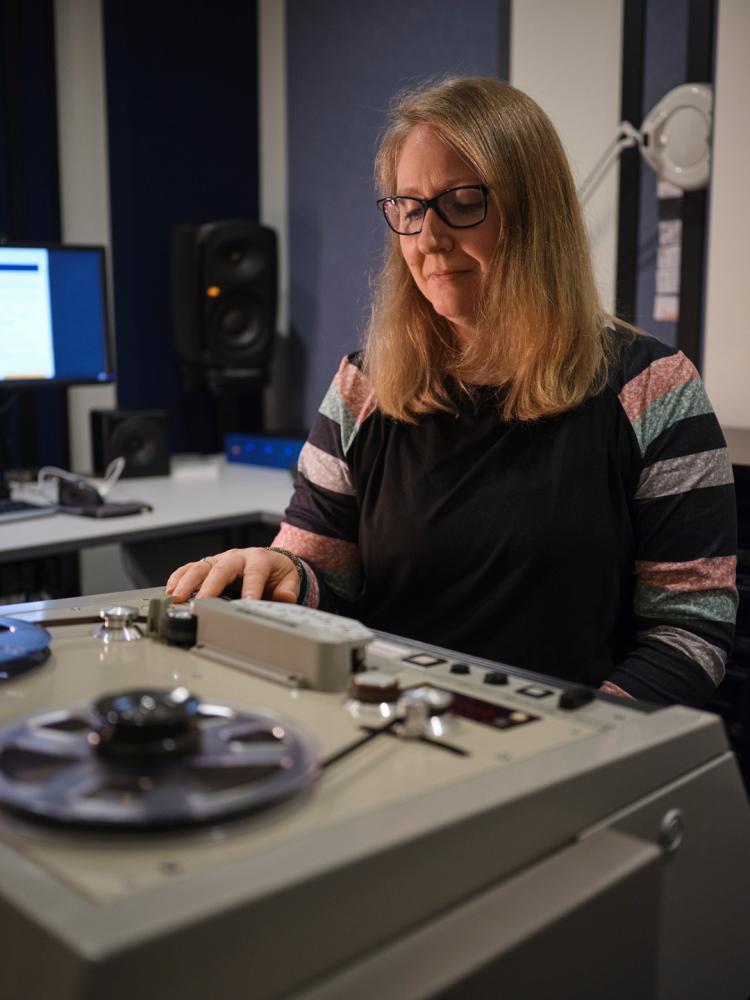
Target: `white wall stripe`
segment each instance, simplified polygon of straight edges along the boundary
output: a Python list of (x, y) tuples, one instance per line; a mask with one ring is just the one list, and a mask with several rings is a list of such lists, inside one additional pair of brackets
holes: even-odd
[[(110, 248), (109, 177), (106, 108), (106, 88), (100, 0), (56, 0), (55, 7), (58, 119), (62, 237), (64, 242), (103, 244)], [(68, 391), (71, 466), (75, 471), (86, 472), (91, 470), (89, 410), (115, 407), (115, 389), (111, 386), (74, 388)], [(110, 318), (114, 324), (110, 259)]]
[(261, 223), (277, 229), (279, 239), (279, 300), (278, 329), (283, 336), (288, 333), (289, 315), (288, 179), (287, 158), (287, 111), (285, 17), (286, 7), (285, 0), (260, 0), (258, 8), (259, 112), (259, 165), (260, 183), (259, 198)]
[[(102, 244), (111, 249), (109, 173), (105, 64), (101, 0), (55, 0), (55, 29), (62, 236), (64, 242)], [(116, 406), (116, 392), (113, 386), (93, 386), (68, 389), (69, 434), (72, 469), (79, 472), (91, 472), (92, 460), (89, 424), (89, 410)], [(81, 591), (85, 594), (110, 592), (131, 587), (132, 582), (122, 569), (119, 546), (111, 545), (81, 551), (79, 559)], [(108, 253), (108, 276), (110, 319), (114, 327), (114, 310), (111, 257)]]
[(750, 93), (750, 4), (745, 0), (719, 0), (716, 54), (715, 95), (708, 243), (708, 259), (704, 345), (704, 374), (708, 392), (720, 421), (726, 427), (750, 429), (750, 403), (748, 393), (748, 374), (750, 370), (750, 338), (747, 331), (748, 235), (750, 231), (750, 199), (748, 195), (748, 164), (750, 160), (750, 130), (748, 126), (748, 97)]
[[(288, 338), (290, 310), (289, 241), (288, 148), (287, 136), (288, 126), (286, 72), (286, 0), (259, 0), (257, 7), (258, 26), (259, 132), (259, 202), (260, 222), (275, 229), (278, 236), (278, 284), (279, 290), (277, 328), (281, 338)], [(278, 350), (274, 361), (273, 376), (264, 398), (264, 419), (266, 428), (287, 427), (285, 396), (287, 391), (284, 368), (284, 351)]]
[[(618, 0), (517, 0), (511, 7), (510, 82), (533, 97), (549, 115), (560, 135), (569, 158), (577, 185), (584, 179), (615, 135), (620, 120), (623, 4)], [(614, 168), (587, 205), (586, 213), (598, 285), (605, 308), (614, 310), (617, 259), (618, 171)]]

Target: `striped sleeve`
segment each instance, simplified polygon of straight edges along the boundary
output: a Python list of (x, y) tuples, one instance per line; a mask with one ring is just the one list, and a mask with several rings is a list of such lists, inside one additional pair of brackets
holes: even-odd
[(340, 600), (353, 603), (361, 588), (361, 564), (358, 547), (358, 504), (348, 461), (350, 450), (363, 424), (376, 408), (375, 398), (359, 365), (359, 357), (355, 354), (344, 358), (321, 405), (306, 442), (300, 454), (294, 494), (273, 544), (294, 551), (305, 563), (308, 582), (305, 604), (337, 610)]
[(634, 697), (655, 702), (678, 702), (700, 707), (722, 680), (733, 640), (737, 601), (736, 578), (736, 512), (732, 472), (723, 435), (696, 369), (684, 355), (648, 337), (639, 337), (626, 353), (626, 361), (617, 387), (618, 398), (635, 438), (641, 470), (632, 504), (636, 548), (634, 606), (637, 643), (606, 683)]

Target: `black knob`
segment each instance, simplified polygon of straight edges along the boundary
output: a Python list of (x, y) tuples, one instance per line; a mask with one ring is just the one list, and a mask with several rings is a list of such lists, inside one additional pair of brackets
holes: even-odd
[(353, 675), (350, 684), (350, 693), (353, 698), (361, 702), (370, 704), (391, 703), (397, 702), (400, 694), (400, 683), (395, 677), (383, 671), (373, 670), (368, 670)]
[(593, 701), (595, 697), (595, 692), (590, 688), (581, 686), (570, 688), (562, 692), (559, 699), (559, 708), (567, 710), (572, 710), (580, 707)]
[(491, 671), (485, 674), (484, 679), (484, 683), (495, 685), (506, 685), (508, 682), (508, 677), (506, 672), (496, 670), (495, 671)]
[(200, 747), (200, 732), (197, 717), (199, 702), (184, 687), (171, 690), (139, 690), (104, 696), (92, 706), (99, 717), (95, 730), (97, 751), (101, 756), (122, 761), (134, 761), (146, 758), (161, 759), (195, 753)]
[(186, 647), (193, 646), (196, 640), (197, 622), (197, 616), (183, 605), (170, 605), (167, 609), (165, 614), (162, 634), (167, 643)]

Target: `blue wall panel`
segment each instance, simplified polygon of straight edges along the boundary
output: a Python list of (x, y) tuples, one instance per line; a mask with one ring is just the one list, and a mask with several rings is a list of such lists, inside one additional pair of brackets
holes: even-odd
[(118, 373), (118, 405), (125, 407), (158, 407), (170, 410), (173, 447), (179, 450), (206, 450), (215, 446), (216, 406), (206, 393), (192, 393), (189, 398), (182, 392), (171, 330), (170, 287), (170, 244), (173, 225), (184, 222), (197, 223), (235, 217), (258, 220), (257, 32), (255, 3), (250, 0), (161, 0), (147, 6), (105, 0), (105, 20), (112, 238)]
[[(55, 61), (52, 0), (0, 0), (0, 232), (13, 241), (57, 242), (60, 236)], [(0, 463), (15, 467), (47, 464), (66, 465), (68, 460), (67, 423), (67, 397), (64, 389), (45, 387), (24, 390), (20, 397), (0, 395)]]
[(408, 3), (389, 0), (355, 3), (350, 0), (287, 0), (287, 61), (289, 120), (290, 250), (292, 342), (296, 347), (297, 395), (290, 400), (290, 424), (310, 423), (342, 354), (358, 348), (368, 309), (368, 277), (378, 268), (384, 243), (383, 222), (376, 210), (372, 169), (375, 147), (389, 102), (397, 91), (431, 77), (460, 74), (493, 76), (508, 74), (507, 4), (492, 0), (412, 0)]

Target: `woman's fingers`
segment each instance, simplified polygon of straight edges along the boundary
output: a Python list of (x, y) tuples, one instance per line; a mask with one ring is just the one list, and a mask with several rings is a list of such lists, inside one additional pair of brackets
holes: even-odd
[[(188, 563), (177, 568), (169, 577), (166, 585), (165, 590), (168, 595), (172, 595), (174, 600), (178, 602), (185, 599), (182, 595), (186, 590), (191, 593), (191, 581), (198, 578), (197, 563)], [(209, 570), (206, 567), (204, 574)]]
[(181, 566), (170, 575), (166, 587), (166, 593), (172, 596), (174, 603), (184, 602), (194, 595), (199, 598), (219, 595), (238, 578), (242, 577), (242, 597), (252, 599), (267, 599), (293, 603), (297, 600), (300, 588), (299, 576), (293, 562), (285, 555), (262, 548), (234, 549)]
[(243, 562), (243, 552), (249, 550), (230, 550), (216, 556), (205, 558), (200, 561), (205, 565), (208, 561), (209, 565), (208, 571), (199, 587), (195, 596), (198, 598), (218, 596), (233, 583), (242, 572)]
[(243, 562), (241, 550), (228, 550), (213, 556), (204, 557), (200, 560), (181, 566), (170, 575), (166, 587), (166, 593), (172, 596), (174, 602), (179, 603), (188, 599), (195, 594), (202, 597), (209, 596), (217, 596), (241, 574)]
[(290, 603), (296, 603), (300, 589), (299, 575), (292, 561), (282, 554), (261, 549), (264, 555), (260, 558), (247, 558), (243, 575), (242, 598), (263, 599), (280, 601)]

